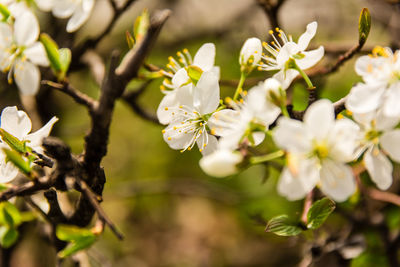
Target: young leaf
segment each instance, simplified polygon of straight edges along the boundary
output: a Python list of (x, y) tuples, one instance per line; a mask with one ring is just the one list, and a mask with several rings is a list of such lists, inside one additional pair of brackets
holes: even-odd
[(310, 229), (316, 229), (320, 227), (325, 221), (335, 208), (335, 203), (331, 200), (327, 198), (323, 198), (323, 199), (316, 201), (311, 207), (307, 214), (307, 228)]
[(7, 226), (10, 228), (17, 226), (22, 222), (21, 215), (18, 209), (12, 203), (8, 202), (1, 202), (0, 205), (0, 224), (3, 225)]
[(135, 43), (135, 39), (134, 38), (129, 32), (130, 31), (126, 31), (125, 35), (126, 37), (126, 39), (129, 49), (132, 49)]
[(140, 16), (136, 18), (134, 25), (134, 31), (133, 31), (136, 42), (140, 42), (143, 38), (145, 35), (147, 31), (150, 24), (150, 18), (147, 9), (145, 9)]
[(290, 220), (289, 219), (287, 215), (280, 215), (271, 219), (268, 223), (265, 230), (267, 232), (271, 232), (277, 235), (284, 236), (294, 236), (300, 234), (303, 230), (301, 227), (299, 222), (294, 222)]
[(56, 233), (57, 238), (64, 241), (74, 241), (89, 236), (94, 236), (94, 235), (90, 229), (82, 228), (76, 226), (70, 225), (65, 225), (61, 224), (57, 226)]
[(94, 236), (87, 236), (78, 240), (71, 242), (68, 246), (58, 253), (58, 256), (62, 258), (68, 257), (69, 256), (79, 251), (87, 248), (91, 246), (96, 240), (96, 236), (92, 235)]
[(3, 129), (1, 127), (0, 129), (0, 136), (1, 136), (3, 141), (9, 145), (12, 149), (18, 152), (23, 153), (30, 152), (28, 147), (26, 145), (26, 141), (21, 141), (17, 138)]
[(369, 34), (371, 26), (371, 17), (368, 8), (363, 8), (360, 14), (359, 21), (359, 44), (362, 45), (365, 43)]
[(17, 241), (19, 234), (17, 230), (12, 228), (11, 229), (7, 228), (9, 227), (4, 226), (0, 227), (0, 243), (1, 247), (5, 248), (9, 248), (10, 247)]
[(2, 21), (7, 21), (7, 20), (10, 16), (11, 14), (7, 7), (5, 5), (1, 4), (0, 5), (0, 14), (1, 14), (3, 18), (2, 17)]
[(60, 81), (64, 79), (65, 75), (67, 72), (71, 61), (71, 57), (72, 57), (70, 49), (66, 48), (62, 48), (60, 49), (59, 50), (59, 56), (61, 67), (61, 69), (57, 76), (58, 80), (60, 80)]
[(203, 72), (199, 67), (192, 65), (191, 65), (186, 68), (188, 75), (194, 84), (196, 85), (200, 78)]
[(6, 160), (11, 161), (19, 170), (25, 174), (25, 175), (30, 176), (31, 174), (32, 169), (29, 163), (30, 162), (25, 161), (25, 160), (21, 155), (21, 154), (16, 151), (11, 150), (7, 149), (3, 149), (3, 151), (6, 155)]
[(44, 33), (43, 32), (40, 36), (40, 42), (43, 44), (47, 54), (50, 64), (51, 67), (55, 73), (59, 73), (62, 69), (62, 64), (60, 60), (60, 56), (58, 46), (56, 42), (48, 35)]

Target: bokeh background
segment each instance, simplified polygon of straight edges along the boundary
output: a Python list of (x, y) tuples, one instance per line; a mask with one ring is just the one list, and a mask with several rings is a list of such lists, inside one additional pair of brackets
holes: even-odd
[[(126, 104), (119, 102), (116, 108), (112, 124), (108, 153), (103, 162), (107, 178), (102, 206), (125, 235), (125, 239), (119, 242), (107, 228), (96, 244), (85, 253), (78, 254), (79, 259), (92, 266), (296, 266), (303, 261), (309, 248), (303, 245), (314, 236), (310, 235), (289, 238), (279, 237), (264, 231), (266, 222), (271, 217), (285, 213), (295, 215), (301, 213), (302, 201), (290, 202), (276, 194), (276, 184), (279, 174), (275, 169), (262, 166), (254, 166), (234, 176), (221, 179), (209, 177), (202, 172), (198, 164), (201, 154), (195, 150), (183, 153), (170, 149), (163, 140), (161, 132), (163, 128), (136, 115)], [(112, 50), (119, 49), (126, 53), (125, 30), (131, 30), (136, 17), (145, 7), (151, 12), (157, 9), (169, 8), (173, 11), (146, 63), (165, 66), (168, 56), (174, 56), (177, 51), (187, 47), (193, 55), (204, 42), (214, 42), (217, 48), (216, 65), (221, 66), (221, 79), (226, 81), (238, 79), (240, 74), (238, 60), (240, 48), (247, 38), (254, 36), (267, 41), (270, 26), (266, 15), (256, 0), (137, 0), (118, 22), (115, 28), (97, 47), (96, 51), (106, 62)], [(331, 53), (318, 66), (330, 65), (339, 53), (357, 44), (358, 36), (358, 17), (362, 7), (368, 7), (372, 15), (372, 27), (365, 51), (377, 45), (398, 45), (399, 22), (399, 8), (384, 1), (374, 0), (286, 0), (279, 13), (280, 26), (297, 40), (309, 22), (316, 20), (318, 24), (318, 31), (311, 44), (312, 48), (323, 44)], [(79, 154), (83, 147), (83, 138), (89, 127), (89, 119), (86, 110), (61, 93), (53, 92), (46, 105), (60, 120), (54, 128), (54, 133), (70, 145), (74, 153)], [(334, 101), (344, 96), (360, 78), (355, 75), (353, 60), (348, 62), (337, 72), (317, 81), (320, 87), (320, 95)], [(33, 236), (26, 238), (35, 242), (22, 242), (18, 245), (21, 252), (14, 260), (15, 266), (30, 266), (28, 258), (33, 257), (32, 266), (50, 266), (54, 262), (41, 252), (46, 245)], [(111, 17), (111, 10), (107, 0), (98, 0), (89, 22), (76, 34), (78, 42), (101, 32)], [(94, 97), (98, 96), (98, 85), (88, 69), (71, 74), (70, 82), (77, 88)], [(147, 111), (154, 113), (162, 97), (159, 89), (160, 81), (153, 81), (141, 97), (140, 102)], [(295, 109), (304, 109), (307, 95), (304, 85), (298, 82), (291, 90)], [(327, 227), (339, 232), (345, 222), (332, 215)], [(10, 103), (18, 103), (18, 98), (4, 88), (1, 93)], [(221, 95), (233, 94), (235, 87), (225, 86), (221, 83)], [(272, 74), (259, 72), (252, 75), (253, 79), (265, 79)], [(131, 89), (135, 90), (143, 81), (138, 80), (131, 83)], [(44, 18), (42, 28), (47, 28)], [(31, 232), (33, 226), (25, 231)]]

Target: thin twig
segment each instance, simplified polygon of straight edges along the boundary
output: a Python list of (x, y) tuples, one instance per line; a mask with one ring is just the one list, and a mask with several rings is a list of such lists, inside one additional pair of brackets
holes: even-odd
[(307, 216), (308, 212), (312, 205), (313, 197), (313, 190), (311, 190), (306, 196), (305, 200), (304, 201), (303, 212), (301, 217), (301, 221), (305, 224), (307, 224)]

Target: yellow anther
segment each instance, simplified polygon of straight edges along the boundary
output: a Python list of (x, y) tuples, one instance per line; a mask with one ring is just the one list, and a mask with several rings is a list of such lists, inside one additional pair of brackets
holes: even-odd
[(276, 32), (280, 32), (280, 30), (277, 26), (275, 29)]
[(269, 34), (273, 35), (274, 31), (273, 33), (273, 30), (269, 30)]
[(191, 147), (188, 147), (187, 150), (190, 151), (191, 151)]
[(184, 121), (182, 121), (181, 124), (184, 124)]
[(165, 107), (165, 111), (168, 111), (168, 107)]
[(170, 137), (166, 138), (170, 141), (172, 138)]
[(233, 100), (229, 97), (226, 97), (225, 100), (226, 103), (229, 103)]
[(350, 110), (346, 110), (346, 114), (349, 116), (351, 116), (353, 114)]
[(275, 45), (275, 42), (273, 41), (271, 41), (271, 45)]
[(175, 126), (172, 128), (175, 130), (177, 130), (177, 127)]
[(216, 134), (215, 128), (212, 128), (210, 132), (213, 136), (214, 135)]
[(248, 61), (250, 64), (253, 63), (253, 59), (249, 59)]
[(173, 113), (172, 111), (172, 115), (175, 115), (174, 111)]
[(245, 96), (249, 93), (247, 91), (243, 91), (243, 95)]
[(265, 42), (262, 42), (263, 47), (264, 46), (267, 46), (268, 44), (268, 43), (264, 41)]
[(244, 100), (242, 99), (240, 99), (240, 103), (244, 103)]
[(262, 67), (260, 66), (256, 68), (260, 71), (262, 71)]
[(188, 53), (188, 49), (184, 48), (183, 51), (184, 53)]
[(254, 51), (254, 54), (257, 54), (258, 52), (259, 51)]
[(204, 151), (202, 150), (204, 149), (199, 149), (200, 152)]
[(173, 61), (174, 60), (172, 56), (169, 56), (168, 59), (169, 61)]
[(203, 126), (203, 123), (201, 122), (198, 124), (201, 126)]
[(277, 35), (280, 37), (282, 37), (282, 34), (280, 33)]
[(199, 132), (200, 136), (202, 134), (202, 130), (200, 130)]
[(176, 54), (179, 56), (182, 56), (182, 54), (179, 50)]
[(180, 105), (179, 108), (182, 109), (183, 107), (184, 106)]
[(337, 117), (338, 120), (342, 119), (345, 117), (341, 114), (338, 114)]
[(162, 130), (163, 135), (166, 131), (165, 128), (164, 130)]
[(208, 144), (203, 144), (204, 149), (207, 145)]
[(189, 113), (186, 112), (183, 114), (187, 115)]
[(160, 88), (162, 91), (165, 91), (166, 89), (164, 85), (161, 85)]

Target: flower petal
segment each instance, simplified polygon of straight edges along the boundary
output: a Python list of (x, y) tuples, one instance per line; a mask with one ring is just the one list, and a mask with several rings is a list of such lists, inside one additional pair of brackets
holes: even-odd
[(296, 60), (297, 65), (302, 69), (304, 70), (309, 68), (313, 66), (319, 62), (322, 58), (324, 55), (324, 48), (325, 47), (321, 46), (320, 47), (314, 50), (308, 51), (307, 52), (305, 51), (301, 53), (304, 55), (304, 58)]
[(348, 96), (345, 104), (346, 108), (352, 112), (357, 113), (365, 113), (373, 111), (379, 107), (382, 102), (382, 97), (386, 89), (378, 84), (366, 84), (360, 83), (352, 88)]
[(11, 162), (7, 162), (7, 163), (3, 160), (0, 164), (0, 183), (7, 183), (15, 179), (18, 174), (18, 168)]
[(28, 135), (27, 134), (26, 140), (29, 140), (28, 146), (32, 147), (35, 150), (40, 153), (42, 152), (41, 149), (42, 142), (43, 138), (48, 137), (53, 126), (58, 120), (58, 117), (54, 117), (41, 128), (35, 132)]
[(377, 146), (373, 146), (365, 152), (363, 160), (364, 160), (364, 164), (371, 178), (376, 184), (379, 189), (384, 190), (388, 189), (391, 185), (393, 181), (392, 175), (393, 167), (391, 163), (385, 155), (381, 152)]
[(235, 174), (239, 169), (235, 166), (242, 161), (243, 157), (239, 153), (233, 152), (229, 150), (218, 150), (213, 153), (203, 157), (199, 162), (200, 166), (205, 173), (211, 176), (218, 177), (223, 177)]
[(277, 80), (281, 83), (282, 87), (282, 89), (287, 89), (295, 78), (299, 75), (299, 73), (298, 71), (293, 69), (289, 69), (285, 71), (283, 69), (273, 75), (273, 78)]
[(69, 20), (66, 28), (67, 32), (73, 32), (79, 29), (88, 19), (91, 14), (94, 4), (94, 0), (82, 0), (83, 3), (77, 6), (72, 16)]
[(300, 51), (304, 51), (308, 46), (311, 39), (315, 36), (317, 28), (318, 25), (316, 21), (309, 23), (306, 28), (306, 32), (303, 33), (299, 38), (298, 42), (298, 46)]
[(193, 65), (200, 67), (204, 72), (210, 71), (214, 65), (215, 59), (215, 55), (216, 51), (215, 46), (213, 43), (207, 43), (203, 45), (202, 45), (199, 49), (194, 57), (193, 61)]
[(282, 148), (288, 151), (296, 153), (306, 153), (310, 151), (312, 146), (311, 142), (312, 136), (306, 127), (299, 121), (283, 117), (278, 120), (278, 124), (273, 133), (273, 138), (277, 145)]
[(220, 98), (220, 90), (217, 77), (211, 72), (203, 72), (200, 78), (194, 91), (193, 102), (194, 106), (198, 109), (201, 114), (207, 114), (215, 111), (219, 104)]
[(240, 112), (235, 110), (229, 109), (224, 109), (213, 113), (213, 114), (208, 121), (208, 124), (212, 132), (213, 132), (218, 136), (225, 136), (230, 133), (231, 133), (235, 125), (237, 125), (240, 121)]
[(29, 11), (27, 11), (16, 17), (14, 27), (14, 37), (17, 44), (20, 45), (30, 46), (32, 44), (38, 39), (39, 33), (39, 24), (37, 19), (33, 13)]
[(304, 121), (305, 125), (309, 128), (313, 135), (319, 139), (324, 139), (329, 133), (332, 129), (334, 125), (335, 118), (334, 117), (334, 109), (332, 104), (329, 100), (325, 99), (321, 99), (311, 105), (307, 110), (304, 116)]
[(329, 153), (330, 157), (336, 161), (341, 162), (347, 162), (355, 160), (359, 155), (359, 141), (361, 138), (361, 134), (359, 126), (355, 123), (349, 119), (343, 118), (345, 119), (338, 120), (333, 127), (329, 132), (328, 137), (328, 147), (330, 147), (330, 151)]
[(58, 18), (65, 18), (69, 17), (73, 14), (79, 3), (78, 1), (72, 0), (54, 0), (54, 5), (52, 11), (53, 15)]
[(175, 88), (178, 88), (184, 85), (185, 84), (187, 84), (190, 79), (188, 75), (186, 70), (184, 68), (180, 68), (175, 74), (171, 80), (172, 83)]
[(356, 188), (355, 180), (352, 171), (350, 167), (344, 164), (335, 162), (330, 160), (325, 160), (322, 165), (320, 173), (321, 177), (321, 189), (327, 196), (331, 197), (334, 201), (342, 202), (346, 200), (355, 192)]
[(0, 127), (9, 133), (21, 140), (23, 140), (26, 135), (31, 131), (32, 126), (31, 121), (28, 116), (24, 111), (19, 111), (18, 112), (17, 107), (13, 106), (14, 107), (8, 107), (4, 108), (1, 114), (1, 120)]
[[(199, 137), (196, 142), (197, 142), (198, 147), (202, 154), (204, 156), (208, 155), (216, 151), (218, 146), (218, 142), (216, 137), (205, 132), (203, 132), (202, 136)], [(208, 143), (204, 147), (205, 141), (206, 140), (208, 140)]]
[(392, 117), (400, 117), (400, 107), (399, 103), (400, 95), (400, 82), (397, 82), (388, 88), (384, 97), (384, 102), (382, 105), (383, 113), (385, 116)]
[(38, 92), (40, 84), (40, 72), (37, 66), (28, 61), (24, 61), (20, 60), (15, 63), (14, 70), (14, 75), (16, 83), (22, 94), (27, 95), (34, 95)]
[(45, 49), (42, 43), (38, 42), (36, 42), (31, 46), (29, 47), (24, 50), (24, 54), (30, 61), (36, 65), (47, 66), (49, 66), (49, 63)]
[(384, 151), (388, 153), (391, 159), (392, 159), (397, 162), (400, 162), (400, 145), (399, 147), (400, 141), (400, 129), (396, 129), (396, 130), (385, 132), (380, 138), (380, 143)]
[(175, 107), (179, 105), (175, 95), (175, 91), (170, 93), (164, 96), (159, 105), (157, 111), (157, 117), (160, 123), (163, 124), (169, 124), (173, 119), (173, 110), (171, 110), (171, 107)]
[(35, 0), (35, 2), (39, 8), (41, 10), (45, 12), (51, 11), (51, 10), (53, 6), (54, 1), (52, 0)]

